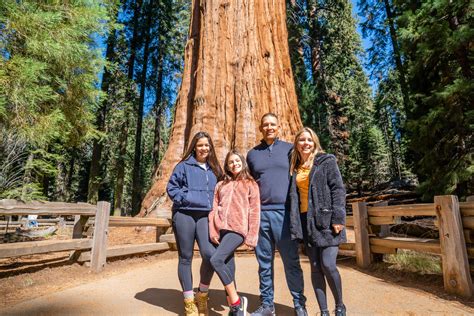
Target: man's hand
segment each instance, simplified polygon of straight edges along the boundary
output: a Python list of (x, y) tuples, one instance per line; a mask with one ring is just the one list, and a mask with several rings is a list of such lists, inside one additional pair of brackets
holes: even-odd
[(211, 239), (212, 243), (217, 244), (219, 244), (219, 237), (212, 237)]

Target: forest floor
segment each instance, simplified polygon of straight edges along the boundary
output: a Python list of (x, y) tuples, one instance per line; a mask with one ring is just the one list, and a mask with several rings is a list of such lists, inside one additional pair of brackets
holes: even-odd
[[(0, 261), (0, 315), (149, 315), (182, 315), (182, 306), (179, 282), (176, 275), (177, 253), (169, 251), (159, 254), (115, 260), (108, 263), (104, 272), (97, 274), (90, 273), (86, 266), (70, 263), (67, 259), (68, 253), (58, 253), (50, 255), (23, 257), (22, 261), (4, 260)], [(387, 263), (376, 264), (370, 270), (361, 270), (356, 267), (354, 259), (343, 257), (337, 260), (343, 282), (345, 302), (348, 308), (348, 315), (474, 315), (474, 301), (462, 299), (446, 294), (443, 288), (442, 276), (435, 274), (422, 274), (392, 269)], [(250, 253), (242, 253), (237, 256), (237, 281), (240, 292), (249, 298), (249, 311), (258, 306), (258, 268), (254, 255)], [(291, 297), (287, 289), (281, 260), (276, 258), (275, 281), (276, 286), (275, 301), (278, 315), (293, 315)], [(133, 228), (112, 228), (110, 234), (109, 244), (154, 242), (155, 231), (136, 233)], [(211, 287), (210, 315), (226, 314), (225, 296), (218, 278), (214, 277)], [(302, 266), (305, 277), (305, 292), (308, 298), (308, 310), (313, 316), (318, 310), (311, 286), (308, 260), (302, 256)], [(194, 276), (198, 275), (199, 257), (197, 254), (193, 266)], [(333, 299), (329, 297), (329, 307), (333, 308)]]

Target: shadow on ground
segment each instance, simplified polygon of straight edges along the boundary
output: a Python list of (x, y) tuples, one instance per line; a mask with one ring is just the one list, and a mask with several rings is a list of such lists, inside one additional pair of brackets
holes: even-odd
[[(175, 289), (149, 288), (136, 294), (135, 299), (160, 307), (172, 313), (179, 315), (183, 315), (183, 305), (182, 292)], [(219, 315), (226, 314), (228, 310), (226, 302), (225, 290), (215, 290), (211, 289), (209, 293), (210, 297), (209, 304), (209, 315)], [(243, 292), (239, 292), (239, 295), (246, 296), (249, 302), (248, 311), (250, 312), (256, 309), (259, 304), (259, 296)], [(293, 308), (285, 305), (275, 304), (276, 313), (282, 315), (293, 315)]]

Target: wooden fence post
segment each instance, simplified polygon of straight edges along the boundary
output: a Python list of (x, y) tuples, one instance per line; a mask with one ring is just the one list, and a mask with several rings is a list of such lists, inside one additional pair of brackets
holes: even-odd
[(356, 202), (352, 204), (354, 226), (355, 244), (356, 257), (357, 265), (362, 268), (367, 268), (371, 263), (371, 257), (369, 240), (368, 227), (368, 221), (367, 204), (364, 202)]
[(84, 238), (85, 227), (87, 222), (89, 218), (89, 216), (80, 215), (76, 215), (75, 218), (72, 236), (73, 239), (82, 238)]
[[(370, 229), (372, 233), (375, 233), (377, 237), (388, 237), (390, 234), (390, 226), (388, 225), (377, 225), (379, 226), (372, 225), (374, 226), (369, 226), (369, 231)], [(372, 253), (371, 256), (373, 262), (383, 262), (383, 260), (384, 254), (380, 253)], [(374, 206), (378, 206), (376, 207), (384, 206), (388, 206), (388, 201), (382, 201), (377, 203), (374, 203), (373, 207)], [(369, 247), (370, 249), (370, 244)]]
[(434, 201), (436, 208), (436, 212), (438, 219), (443, 273), (444, 283), (444, 287), (447, 292), (465, 297), (471, 297), (473, 293), (472, 279), (471, 279), (467, 253), (460, 211), (457, 196), (451, 195), (435, 196)]
[(110, 203), (102, 201), (97, 203), (97, 209), (95, 218), (93, 240), (93, 245), (91, 251), (91, 270), (96, 273), (102, 271), (105, 266), (106, 262), (107, 252), (107, 245), (108, 229), (110, 213)]

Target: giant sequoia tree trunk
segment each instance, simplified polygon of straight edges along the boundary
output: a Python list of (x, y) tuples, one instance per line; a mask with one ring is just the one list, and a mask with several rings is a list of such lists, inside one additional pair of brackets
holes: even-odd
[(157, 172), (155, 182), (143, 201), (141, 216), (153, 210), (165, 192), (165, 187), (172, 170), (181, 157), (192, 136), (199, 131), (206, 131), (211, 134), (220, 162), (229, 149), (236, 148), (244, 153), (256, 144), (260, 138), (258, 128), (260, 117), (267, 112), (272, 112), (280, 116), (281, 138), (291, 140), (292, 136), (301, 126), (288, 48), (285, 4), (284, 0), (265, 1), (257, 0), (216, 1), (204, 0), (193, 0), (189, 37), (185, 50), (185, 64), (182, 82), (177, 101), (173, 127), (168, 149)]

